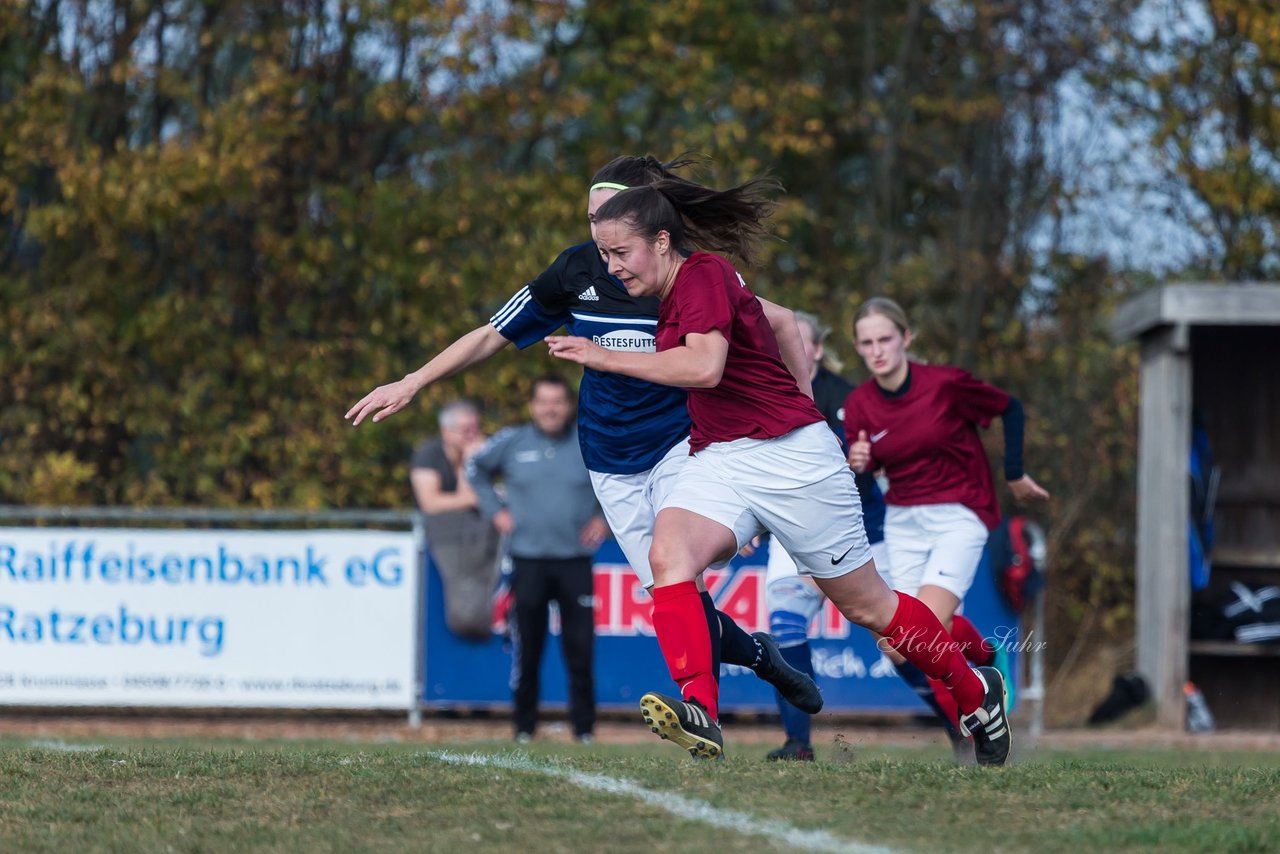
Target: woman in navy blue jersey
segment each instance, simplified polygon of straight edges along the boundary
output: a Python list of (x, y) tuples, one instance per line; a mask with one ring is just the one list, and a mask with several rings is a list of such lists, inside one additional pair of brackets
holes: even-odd
[[(418, 369), (395, 382), (377, 387), (353, 406), (344, 416), (356, 426), (369, 417), (374, 423), (403, 409), (424, 387), (485, 361), (513, 342), (522, 350), (561, 328), (622, 352), (645, 352), (654, 350), (658, 299), (633, 297), (606, 269), (594, 241), (587, 241), (564, 250), (547, 269), (518, 290), (487, 324), (466, 333)], [(690, 424), (684, 390), (586, 368), (579, 392), (578, 425), (582, 453), (607, 522), (632, 568), (646, 588), (654, 586), (649, 554), (657, 505), (687, 459)], [(705, 589), (700, 592), (718, 674), (719, 661), (748, 667), (775, 687), (794, 705), (812, 713), (821, 709), (821, 696), (812, 679), (786, 664), (767, 633), (748, 634), (716, 607)], [(595, 211), (623, 189), (666, 179), (697, 187), (672, 171), (692, 164), (684, 158), (664, 163), (651, 156), (621, 156), (601, 168), (592, 179), (587, 198), (587, 220), (595, 237)], [(790, 311), (760, 300), (786, 362), (806, 391), (810, 385), (800, 332)]]

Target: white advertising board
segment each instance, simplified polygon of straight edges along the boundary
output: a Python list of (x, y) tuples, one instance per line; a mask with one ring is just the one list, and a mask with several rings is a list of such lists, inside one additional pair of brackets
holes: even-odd
[(340, 530), (292, 531), (0, 528), (0, 704), (274, 708), (410, 708), (414, 703), (415, 626), (418, 592), (414, 536), (409, 532)]

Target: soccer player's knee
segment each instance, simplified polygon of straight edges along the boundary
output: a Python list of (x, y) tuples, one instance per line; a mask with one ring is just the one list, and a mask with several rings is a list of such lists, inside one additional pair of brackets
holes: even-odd
[(881, 619), (876, 608), (869, 607), (870, 603), (857, 601), (846, 603), (837, 603), (838, 610), (850, 623), (876, 631), (882, 628), (886, 621)]
[(664, 586), (694, 580), (700, 570), (683, 550), (676, 546), (655, 540), (649, 552), (649, 561), (655, 586)]

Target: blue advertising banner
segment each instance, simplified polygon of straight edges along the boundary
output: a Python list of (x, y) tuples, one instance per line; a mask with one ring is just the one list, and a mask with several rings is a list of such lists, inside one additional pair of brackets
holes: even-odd
[[(596, 694), (601, 709), (633, 709), (646, 691), (676, 693), (650, 626), (651, 599), (632, 573), (616, 543), (607, 540), (595, 556), (596, 632)], [(492, 638), (479, 642), (457, 638), (446, 628), (440, 576), (429, 560), (425, 588), (424, 706), (428, 708), (509, 708), (511, 651), (503, 620), (496, 619)], [(810, 630), (814, 667), (825, 698), (825, 712), (927, 712), (921, 701), (897, 676), (865, 630), (850, 625), (828, 602)], [(750, 558), (738, 558), (724, 571), (707, 573), (705, 579), (718, 607), (748, 631), (768, 630), (768, 614), (764, 586), (767, 545)], [(1015, 668), (1020, 643), (1017, 618), (1000, 596), (985, 557), (964, 605), (964, 612), (986, 636), (1008, 640)], [(735, 712), (775, 711), (773, 689), (742, 667), (722, 667), (721, 708)], [(555, 617), (541, 669), (541, 704), (546, 708), (564, 708), (568, 695)]]

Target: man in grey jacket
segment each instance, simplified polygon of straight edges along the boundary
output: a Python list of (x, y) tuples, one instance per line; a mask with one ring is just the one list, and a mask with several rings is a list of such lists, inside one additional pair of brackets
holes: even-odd
[[(590, 741), (595, 719), (593, 661), (594, 627), (593, 555), (608, 532), (581, 455), (575, 422), (573, 392), (565, 378), (550, 374), (534, 381), (530, 403), (531, 423), (499, 431), (469, 461), (467, 473), (478, 498), (481, 511), (507, 538), (513, 566), (514, 624), (513, 694), (516, 740), (531, 740), (538, 720), (539, 670), (547, 634), (549, 602), (556, 602), (560, 613), (562, 651), (568, 674), (571, 725), (578, 741)], [(494, 487), (497, 480), (503, 484), (503, 495)]]

